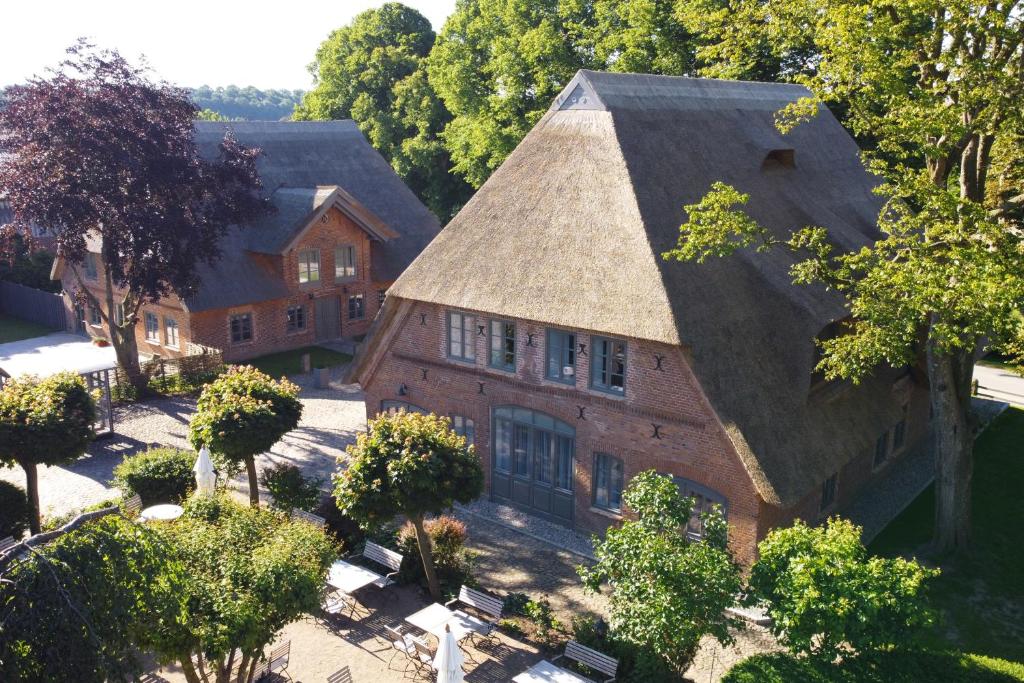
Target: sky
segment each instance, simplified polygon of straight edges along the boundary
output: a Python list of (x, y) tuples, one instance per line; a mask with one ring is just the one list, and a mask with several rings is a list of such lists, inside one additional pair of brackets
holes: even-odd
[[(312, 84), (307, 68), (317, 48), (332, 30), (346, 24), (359, 12), (383, 4), (384, 0), (289, 0), (282, 2), (223, 0), (173, 0), (156, 3), (151, 0), (22, 0), (3, 3), (3, 37), (0, 41), (0, 86), (18, 83), (62, 61), (65, 49), (83, 35), (99, 47), (115, 48), (132, 61), (144, 54), (155, 76), (185, 87), (238, 85), (262, 88), (308, 89)], [(404, 0), (405, 4), (421, 11), (439, 31), (456, 0)]]

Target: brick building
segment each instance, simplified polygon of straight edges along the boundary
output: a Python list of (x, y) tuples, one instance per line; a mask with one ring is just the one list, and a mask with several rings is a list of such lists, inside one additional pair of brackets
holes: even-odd
[[(742, 253), (702, 264), (668, 262), (660, 254), (676, 245), (685, 205), (699, 199), (717, 179), (752, 195), (746, 211), (781, 236), (803, 225), (825, 225), (838, 245), (851, 249), (879, 238), (874, 180), (861, 168), (856, 145), (827, 110), (784, 137), (773, 126), (773, 112), (807, 93), (801, 87), (580, 71), (530, 133), (457, 216), (396, 281), (371, 333), (375, 341), (359, 353), (352, 371), (365, 388), (368, 414), (402, 407), (446, 414), (473, 443), (484, 464), (489, 497), (579, 529), (600, 531), (622, 516), (621, 491), (635, 473), (652, 468), (671, 475), (702, 510), (718, 502), (727, 513), (732, 548), (747, 563), (767, 530), (798, 517), (812, 521), (841, 509), (912, 449), (922, 447), (927, 429), (927, 398), (921, 373), (913, 368), (881, 368), (860, 383), (828, 382), (815, 373), (816, 339), (832, 335), (848, 313), (841, 299), (822, 288), (791, 285), (789, 253)], [(702, 533), (697, 517), (688, 531)]]
[[(365, 334), (391, 283), (441, 229), (436, 219), (403, 183), (384, 159), (370, 146), (351, 120), (324, 122), (197, 122), (196, 140), (203, 154), (213, 155), (228, 128), (241, 143), (263, 149), (258, 166), (263, 185), (277, 211), (250, 225), (232, 228), (221, 243), (222, 257), (213, 267), (203, 267), (200, 290), (185, 299), (171, 297), (141, 307), (136, 333), (140, 354), (170, 357), (184, 354), (196, 345), (221, 349), (226, 360), (242, 360), (272, 352)], [(69, 293), (65, 296), (73, 329), (94, 336), (105, 336), (99, 312), (76, 305)], [(83, 282), (103, 301), (99, 244), (90, 245), (91, 253), (81, 268)], [(66, 294), (79, 287), (77, 276), (58, 258), (52, 276), (62, 280)]]

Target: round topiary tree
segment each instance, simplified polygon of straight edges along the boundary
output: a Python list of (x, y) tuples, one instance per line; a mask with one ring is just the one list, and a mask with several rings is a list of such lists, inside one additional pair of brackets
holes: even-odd
[(27, 495), (30, 508), (30, 526), (32, 533), (40, 533), (40, 523), (37, 468), (38, 464), (55, 465), (68, 463), (83, 455), (93, 437), (96, 412), (95, 401), (81, 376), (68, 372), (62, 372), (41, 380), (34, 376), (24, 376), (8, 380), (0, 390), (0, 463), (20, 466), (25, 470)]
[(484, 478), (479, 460), (464, 438), (452, 431), (448, 418), (401, 411), (394, 414), (382, 414), (369, 422), (367, 432), (359, 435), (356, 443), (346, 449), (350, 459), (348, 467), (335, 476), (335, 497), (342, 512), (367, 525), (388, 521), (398, 514), (403, 515), (413, 524), (431, 595), (436, 599), (441, 598), (440, 585), (433, 561), (431, 541), (424, 527), (425, 516), (439, 514), (451, 508), (454, 502), (468, 503), (482, 493)]
[(30, 526), (31, 511), (26, 493), (21, 487), (6, 481), (0, 481), (0, 538), (11, 537), (19, 540)]
[(180, 503), (195, 487), (195, 478), (193, 470), (196, 455), (190, 451), (166, 447), (156, 447), (128, 457), (114, 469), (113, 483), (126, 498), (138, 493), (145, 506), (161, 503)]
[(299, 387), (286, 379), (276, 380), (250, 366), (231, 366), (226, 373), (204, 387), (190, 424), (189, 440), (196, 449), (206, 444), (220, 462), (230, 470), (237, 470), (242, 464), (247, 471), (250, 501), (256, 507), (259, 503), (258, 479), (255, 463), (255, 456), (268, 450), (286, 434), (297, 426), (302, 412), (302, 404), (297, 398)]

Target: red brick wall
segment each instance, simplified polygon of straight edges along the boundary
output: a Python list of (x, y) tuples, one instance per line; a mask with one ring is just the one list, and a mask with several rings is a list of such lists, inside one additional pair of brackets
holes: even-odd
[[(691, 479), (727, 497), (731, 544), (739, 559), (750, 562), (757, 534), (758, 497), (726, 434), (707, 403), (679, 348), (629, 338), (625, 397), (612, 396), (588, 388), (591, 334), (577, 331), (577, 342), (587, 344), (587, 356), (578, 355), (575, 388), (544, 379), (545, 325), (517, 320), (516, 373), (487, 368), (487, 336), (475, 335), (476, 361), (472, 365), (447, 359), (445, 309), (417, 303), (373, 376), (367, 379), (365, 388), (368, 414), (376, 414), (383, 400), (402, 400), (439, 414), (459, 414), (475, 420), (475, 443), (490, 484), (490, 408), (503, 405), (515, 405), (543, 412), (572, 425), (576, 429), (575, 498), (574, 523), (578, 529), (600, 532), (620, 517), (592, 507), (592, 473), (594, 453), (607, 453), (623, 460), (625, 481), (638, 472), (649, 469)], [(488, 316), (478, 315), (476, 324), (486, 324)], [(406, 396), (398, 395), (400, 385), (406, 385)], [(655, 423), (661, 438), (653, 438)], [(659, 371), (656, 355), (662, 357)]]

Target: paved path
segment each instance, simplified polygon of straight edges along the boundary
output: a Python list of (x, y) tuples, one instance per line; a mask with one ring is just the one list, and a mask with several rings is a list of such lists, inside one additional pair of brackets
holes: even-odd
[(978, 395), (984, 397), (1003, 401), (1020, 406), (1024, 406), (1024, 377), (1011, 371), (1001, 367), (978, 364), (975, 367), (974, 376), (979, 385)]

